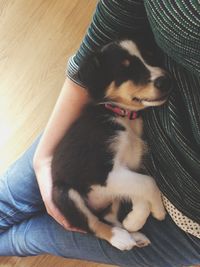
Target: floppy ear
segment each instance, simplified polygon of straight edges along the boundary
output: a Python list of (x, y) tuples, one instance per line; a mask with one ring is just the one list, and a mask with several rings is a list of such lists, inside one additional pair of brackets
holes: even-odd
[(102, 54), (101, 52), (97, 52), (87, 57), (81, 65), (78, 72), (78, 77), (80, 81), (84, 84), (92, 97), (97, 99), (101, 97), (103, 92), (104, 83), (105, 77), (105, 71), (103, 67), (103, 61)]

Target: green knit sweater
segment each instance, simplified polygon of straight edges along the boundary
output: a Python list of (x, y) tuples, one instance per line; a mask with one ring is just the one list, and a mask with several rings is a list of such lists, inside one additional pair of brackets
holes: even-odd
[(144, 115), (145, 129), (147, 139), (150, 149), (150, 157), (147, 167), (148, 171), (156, 180), (162, 192), (174, 205), (178, 209), (184, 214), (200, 224), (200, 4), (199, 0), (150, 0), (146, 1), (138, 0), (101, 0), (98, 4), (92, 22), (82, 43), (75, 56), (70, 59), (68, 66), (68, 76), (76, 82), (83, 85), (76, 75), (78, 68), (84, 57), (93, 51), (98, 47), (112, 40), (122, 37), (137, 34), (142, 34), (150, 26), (157, 43), (164, 53), (165, 68), (171, 73), (175, 81), (174, 89), (169, 99), (168, 104), (160, 108), (153, 108)]

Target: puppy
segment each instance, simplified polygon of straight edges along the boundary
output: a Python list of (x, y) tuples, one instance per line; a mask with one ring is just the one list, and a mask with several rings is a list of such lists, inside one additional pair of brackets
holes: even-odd
[[(72, 125), (56, 148), (52, 163), (53, 191), (53, 201), (73, 227), (79, 228), (107, 241), (115, 247), (121, 250), (129, 250), (135, 246), (145, 246), (149, 244), (149, 239), (138, 231), (145, 223), (150, 213), (159, 220), (165, 219), (165, 211), (161, 199), (161, 194), (153, 178), (137, 172), (141, 167), (143, 155), (147, 149), (142, 137), (142, 122), (141, 111), (149, 107), (155, 107), (164, 104), (168, 97), (171, 85), (170, 79), (164, 70), (150, 63), (149, 54), (136, 42), (129, 40), (121, 40), (109, 44), (87, 58), (81, 67), (78, 74), (86, 86), (91, 100), (85, 107), (77, 120)], [(117, 214), (121, 200), (128, 200), (132, 202), (132, 209), (120, 224)]]

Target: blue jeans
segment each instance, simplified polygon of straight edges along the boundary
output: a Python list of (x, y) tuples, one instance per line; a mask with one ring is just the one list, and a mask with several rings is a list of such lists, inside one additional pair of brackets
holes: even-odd
[(148, 247), (142, 248), (135, 248), (130, 251), (121, 252), (107, 243), (106, 241), (100, 240), (91, 235), (67, 231), (46, 213), (45, 208), (39, 190), (32, 165), (32, 160), (39, 138), (38, 138), (30, 148), (9, 168), (5, 174), (0, 177), (0, 255), (26, 256), (30, 255), (51, 254), (69, 258), (84, 259), (99, 262), (113, 264), (130, 267), (141, 266), (166, 267), (185, 266), (193, 264), (200, 264), (200, 240), (180, 230), (172, 221), (169, 216), (162, 222), (156, 220), (150, 217), (142, 230), (150, 239), (152, 243)]

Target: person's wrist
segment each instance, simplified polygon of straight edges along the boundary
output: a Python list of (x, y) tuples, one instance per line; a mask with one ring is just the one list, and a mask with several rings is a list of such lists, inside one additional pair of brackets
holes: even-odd
[(33, 167), (35, 171), (35, 172), (39, 172), (39, 170), (45, 166), (49, 166), (52, 160), (52, 156), (45, 157), (41, 157), (37, 155), (36, 154), (33, 158)]

